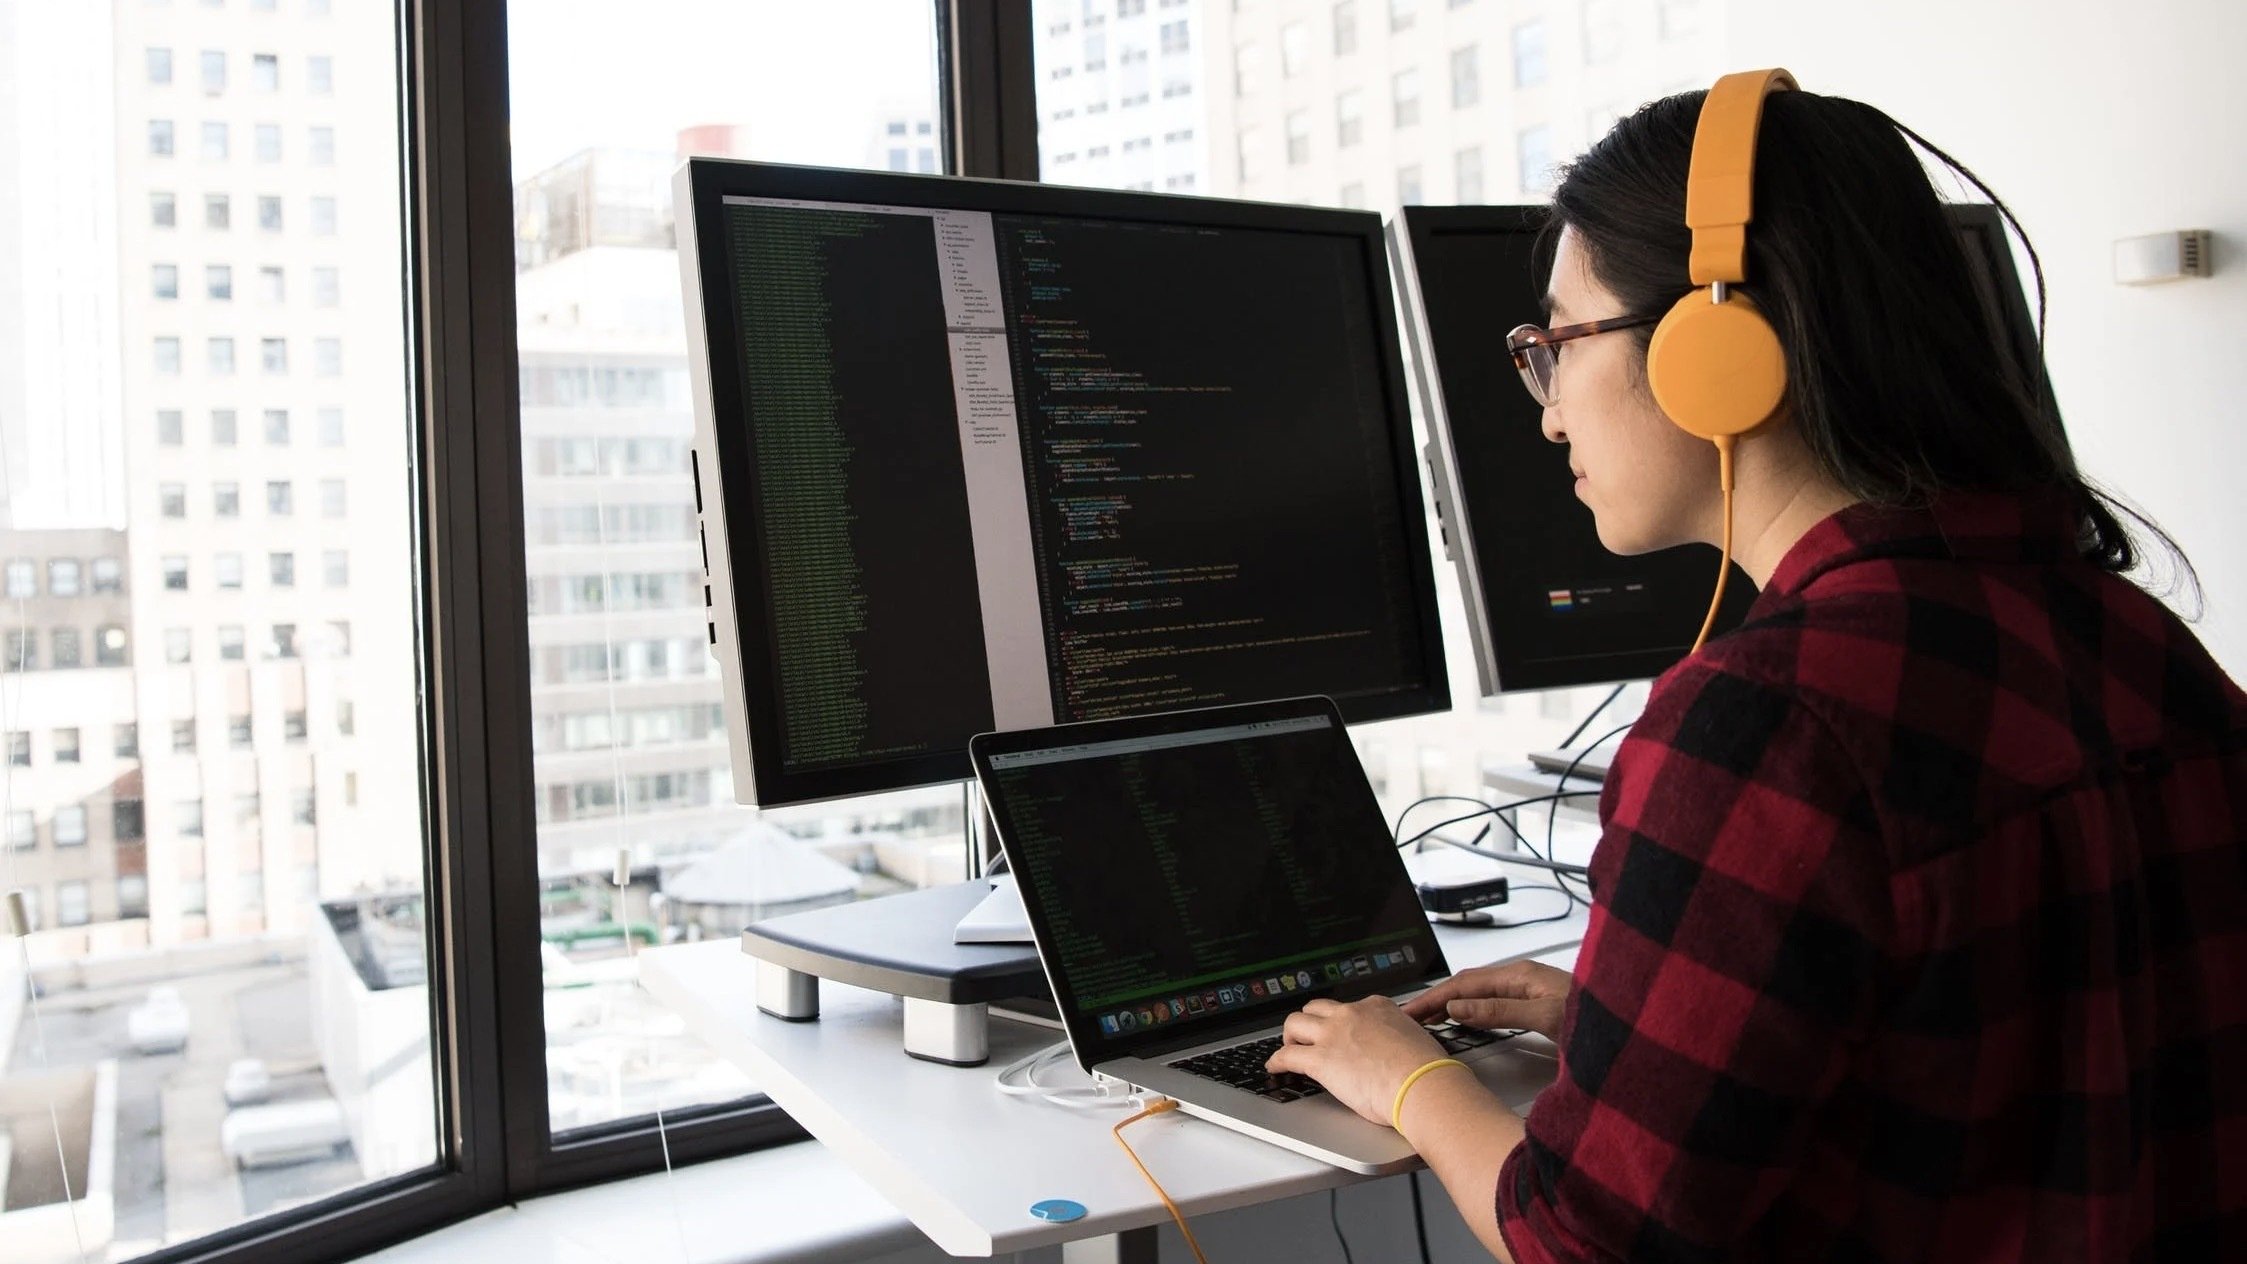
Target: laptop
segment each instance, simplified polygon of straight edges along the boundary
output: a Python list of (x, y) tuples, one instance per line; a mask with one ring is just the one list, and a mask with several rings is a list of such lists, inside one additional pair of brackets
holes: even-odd
[[(1076, 1060), (1085, 1071), (1175, 1099), (1192, 1114), (1356, 1172), (1379, 1175), (1416, 1166), (1416, 1154), (1397, 1132), (1364, 1120), (1304, 1076), (1271, 1077), (1264, 1069), (1286, 1017), (1317, 996), (1349, 1001), (1380, 993), (1402, 1002), (1450, 973), (1335, 704), (1316, 697), (982, 735), (970, 742), (971, 758)], [(1522, 1110), (1557, 1071), (1549, 1043), (1447, 1024), (1430, 1030), (1509, 1105)]]

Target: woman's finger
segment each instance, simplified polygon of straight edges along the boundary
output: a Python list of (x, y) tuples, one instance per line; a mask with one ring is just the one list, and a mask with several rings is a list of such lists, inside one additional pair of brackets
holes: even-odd
[(1323, 1020), (1306, 1012), (1298, 1012), (1289, 1016), (1283, 1024), (1283, 1044), (1315, 1044), (1317, 1036), (1323, 1025)]

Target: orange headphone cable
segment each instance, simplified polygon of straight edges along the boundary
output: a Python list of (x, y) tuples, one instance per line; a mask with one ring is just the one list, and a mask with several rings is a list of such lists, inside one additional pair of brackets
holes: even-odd
[(1198, 1264), (1208, 1264), (1182, 1213), (1123, 1136), (1123, 1129), (1134, 1123), (1160, 1113), (1176, 1110), (1179, 1104), (1174, 1100), (1166, 1098), (1155, 1101), (1138, 1113), (1113, 1126), (1112, 1134), (1169, 1211)]
[(1713, 438), (1719, 454), (1723, 518), (1721, 541), (1719, 576), (1705, 620), (1689, 654), (1698, 652), (1707, 640), (1717, 618), (1728, 580), (1733, 532), (1733, 509), (1734, 475), (1733, 467), (1734, 435), (1720, 435)]

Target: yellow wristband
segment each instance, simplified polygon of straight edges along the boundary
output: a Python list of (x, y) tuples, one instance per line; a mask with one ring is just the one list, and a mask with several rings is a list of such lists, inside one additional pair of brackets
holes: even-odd
[(1446, 1066), (1467, 1069), (1464, 1063), (1448, 1057), (1434, 1060), (1418, 1068), (1405, 1079), (1397, 1091), (1392, 1108), (1392, 1128), (1401, 1134), (1401, 1110), (1407, 1095), (1420, 1079), (1433, 1071)]

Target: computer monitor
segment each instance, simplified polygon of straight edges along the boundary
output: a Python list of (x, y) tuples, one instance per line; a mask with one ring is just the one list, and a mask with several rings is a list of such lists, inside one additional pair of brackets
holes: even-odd
[[(1541, 313), (1547, 259), (1536, 256), (1547, 213), (1542, 206), (1407, 207), (1390, 229), (1418, 390), (1432, 438), (1427, 454), (1445, 546), (1460, 575), (1481, 688), (1485, 694), (1653, 678), (1684, 656), (1703, 622), (1717, 574), (1718, 551), (1695, 544), (1634, 557), (1615, 556), (1600, 545), (1592, 516), (1574, 495), (1565, 448), (1542, 437), (1540, 408), (1524, 389), (1503, 345), (1507, 332)], [(2034, 364), (2036, 336), (2000, 222), (1992, 207), (1963, 205), (1950, 208), (2013, 353)], [(1734, 568), (1715, 631), (1735, 627), (1754, 599), (1754, 586)]]
[(1448, 687), (1380, 219), (1367, 213), (986, 181), (693, 159), (677, 175), (676, 200), (697, 419), (695, 471), (708, 575), (709, 635), (719, 663), (738, 799), (770, 806), (966, 779), (968, 738), (981, 732), (1310, 694), (1330, 695), (1351, 722), (1448, 709)]

